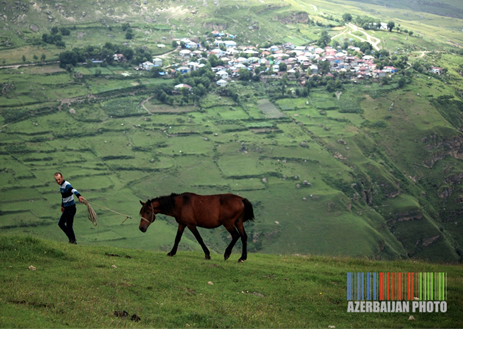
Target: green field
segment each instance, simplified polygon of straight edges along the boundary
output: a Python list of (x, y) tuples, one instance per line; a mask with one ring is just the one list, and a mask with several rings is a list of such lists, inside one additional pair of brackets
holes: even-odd
[[(163, 253), (98, 245), (90, 247), (78, 246), (25, 236), (2, 234), (0, 238), (0, 255), (3, 262), (0, 292), (0, 329), (228, 329), (406, 329), (463, 329), (463, 268), (459, 266), (429, 264), (424, 262), (385, 262), (348, 258), (328, 258), (309, 255), (276, 255), (250, 254), (246, 263), (240, 264), (234, 259), (223, 262), (223, 255), (213, 254), (211, 260), (206, 261), (200, 252), (180, 252), (174, 257), (168, 257)], [(347, 313), (347, 272), (445, 272), (448, 280), (446, 312), (414, 312), (412, 307), (407, 313)]]

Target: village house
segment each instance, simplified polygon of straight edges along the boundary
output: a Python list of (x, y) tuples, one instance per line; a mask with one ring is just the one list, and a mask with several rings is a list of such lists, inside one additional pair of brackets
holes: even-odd
[(193, 88), (189, 85), (185, 84), (177, 84), (179, 85), (175, 85), (174, 88), (177, 92), (178, 91), (185, 88), (186, 89), (190, 90), (189, 91)]
[(230, 48), (235, 48), (237, 47), (237, 43), (235, 41), (231, 41), (229, 40), (230, 41), (225, 41), (224, 44), (227, 49)]
[(219, 80), (215, 83), (219, 86), (223, 87), (227, 85), (227, 81), (226, 81), (222, 79)]
[(225, 52), (222, 50), (218, 48), (216, 49), (214, 49), (209, 52), (210, 54), (214, 54), (219, 58), (225, 55)]
[(200, 66), (204, 66), (196, 62), (189, 62), (187, 63), (188, 69), (189, 67), (191, 71), (197, 70), (198, 69), (202, 67)]
[(386, 76), (386, 72), (382, 70), (378, 69), (377, 69), (373, 71), (374, 75), (374, 77), (376, 77), (381, 78)]
[(184, 58), (186, 57), (190, 57), (191, 55), (191, 51), (187, 49), (184, 49), (179, 51), (179, 55)]
[(394, 73), (398, 71), (398, 69), (392, 66), (386, 66), (382, 69), (385, 71), (389, 73)]
[(114, 54), (113, 57), (114, 61), (121, 62), (125, 60), (126, 60), (126, 59), (123, 54)]
[(152, 62), (148, 61), (147, 61), (145, 62), (144, 62), (139, 65), (140, 67), (140, 69), (147, 70), (149, 70), (154, 67), (154, 64)]
[(432, 67), (431, 72), (435, 73), (436, 74), (441, 74), (442, 72), (442, 68), (440, 67)]
[(193, 50), (195, 51), (191, 52), (191, 56), (194, 57), (201, 57), (204, 51), (200, 50)]
[(227, 79), (229, 76), (228, 72), (224, 70), (219, 70), (221, 71), (216, 72), (216, 77), (218, 77), (223, 80)]
[(187, 66), (182, 66), (178, 68), (177, 67), (176, 71), (183, 75), (184, 74), (190, 73), (191, 72), (191, 68)]
[(157, 57), (158, 58), (154, 58), (153, 61), (154, 66), (162, 66), (162, 59)]

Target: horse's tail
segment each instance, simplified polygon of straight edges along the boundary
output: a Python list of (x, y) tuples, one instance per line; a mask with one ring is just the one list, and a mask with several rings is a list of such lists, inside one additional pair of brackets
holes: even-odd
[(244, 198), (243, 197), (242, 201), (244, 204), (244, 213), (243, 222), (250, 221), (248, 220), (254, 221), (255, 217), (254, 216), (253, 207), (251, 203), (248, 199)]

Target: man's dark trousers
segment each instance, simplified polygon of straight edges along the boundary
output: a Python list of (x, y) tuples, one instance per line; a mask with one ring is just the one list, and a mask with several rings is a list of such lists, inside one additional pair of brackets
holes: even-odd
[(76, 241), (73, 226), (74, 217), (76, 213), (76, 207), (77, 206), (73, 205), (72, 206), (64, 207), (64, 210), (62, 214), (58, 223), (59, 226), (64, 232), (67, 236), (69, 240), (69, 243), (75, 243)]

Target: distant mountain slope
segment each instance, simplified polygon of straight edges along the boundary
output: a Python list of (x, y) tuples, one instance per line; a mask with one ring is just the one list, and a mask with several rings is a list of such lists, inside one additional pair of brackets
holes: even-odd
[(421, 13), (429, 13), (442, 16), (456, 18), (463, 18), (463, 0), (434, 0), (430, 1), (414, 0), (398, 0), (394, 1), (380, 0), (343, 0), (348, 2), (361, 3), (374, 5), (397, 9), (403, 9)]

